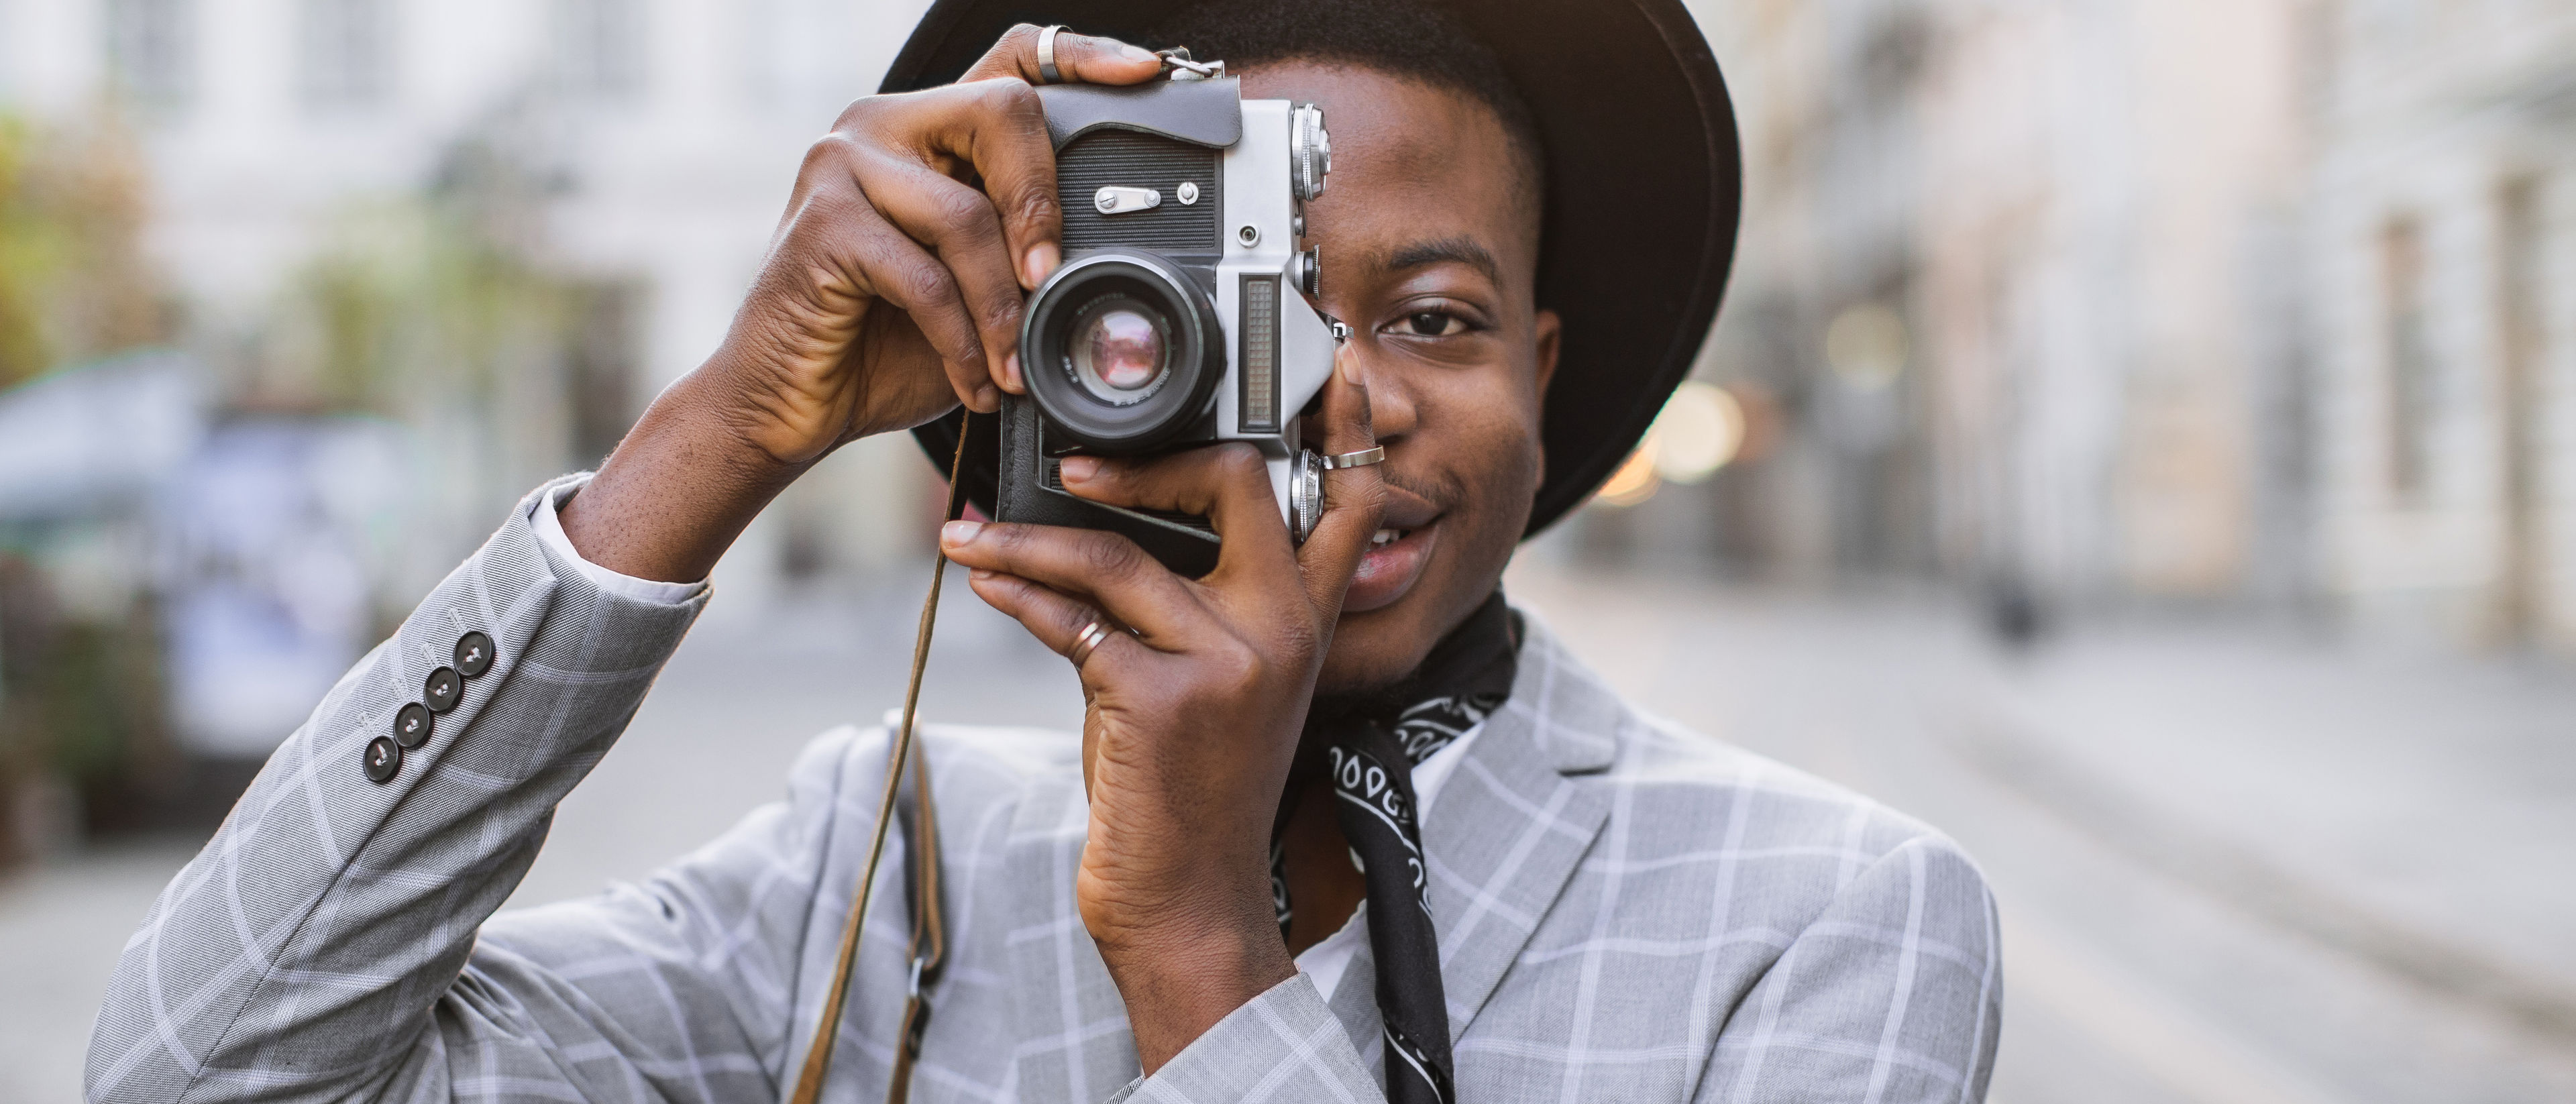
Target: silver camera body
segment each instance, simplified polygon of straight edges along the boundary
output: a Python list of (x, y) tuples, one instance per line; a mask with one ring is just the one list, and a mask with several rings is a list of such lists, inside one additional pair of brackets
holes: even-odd
[(1203, 518), (1116, 508), (1075, 498), (1063, 491), (1057, 464), (1066, 455), (1139, 456), (1230, 441), (1248, 442), (1263, 452), (1284, 520), (1301, 542), (1321, 512), (1320, 459), (1301, 441), (1301, 417), (1331, 376), (1338, 329), (1307, 301), (1321, 286), (1321, 254), (1305, 244), (1305, 203), (1323, 192), (1331, 151), (1320, 109), (1286, 100), (1243, 100), (1233, 78), (1159, 80), (1132, 87), (1056, 85), (1039, 88), (1055, 150), (1065, 261), (1030, 297), (1019, 344), (1027, 397), (1004, 397), (997, 519), (1123, 532), (1176, 572), (1195, 577), (1214, 569), (1218, 540)]

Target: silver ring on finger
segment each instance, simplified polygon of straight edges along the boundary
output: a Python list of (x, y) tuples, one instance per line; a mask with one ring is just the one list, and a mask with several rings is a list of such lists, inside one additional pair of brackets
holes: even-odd
[(1065, 83), (1056, 61), (1055, 42), (1058, 33), (1065, 29), (1063, 25), (1049, 25), (1040, 30), (1037, 40), (1037, 55), (1040, 83), (1049, 85)]
[(1094, 619), (1078, 634), (1066, 657), (1080, 670), (1099, 644), (1109, 636), (1111, 631), (1101, 620)]
[(1386, 455), (1383, 446), (1374, 446), (1367, 449), (1346, 453), (1325, 455), (1323, 465), (1326, 470), (1338, 470), (1375, 465), (1384, 462)]

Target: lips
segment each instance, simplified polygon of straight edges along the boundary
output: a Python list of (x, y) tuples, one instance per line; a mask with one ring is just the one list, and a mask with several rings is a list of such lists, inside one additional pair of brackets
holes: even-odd
[(1375, 533), (1354, 574), (1342, 605), (1345, 613), (1363, 612), (1389, 606), (1403, 597), (1418, 582), (1436, 547), (1442, 513), (1423, 498), (1390, 483), (1387, 488), (1389, 499), (1382, 527)]

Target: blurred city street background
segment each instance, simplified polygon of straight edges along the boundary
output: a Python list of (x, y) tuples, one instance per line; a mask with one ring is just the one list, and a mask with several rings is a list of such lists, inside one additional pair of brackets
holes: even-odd
[[(1644, 706), (1910, 811), (1964, 841), (2001, 897), (2009, 978), (1995, 1100), (2032, 1102), (2576, 1101), (2576, 5), (2549, 0), (1691, 0), (1728, 76), (1744, 141), (1746, 224), (1729, 297), (1690, 382), (1598, 500), (1521, 554), (1506, 587)], [(120, 945), (270, 748), (534, 484), (598, 462), (653, 394), (712, 350), (757, 263), (804, 146), (882, 73), (922, 0), (0, 0), (0, 1102), (76, 1100), (89, 1023)], [(617, 750), (567, 803), (517, 903), (562, 899), (645, 873), (768, 801), (806, 738), (897, 704), (936, 502), (935, 473), (906, 440), (846, 448), (777, 502), (717, 569), (718, 597)], [(927, 692), (931, 720), (1072, 725), (1079, 700), (1065, 665), (953, 587)]]

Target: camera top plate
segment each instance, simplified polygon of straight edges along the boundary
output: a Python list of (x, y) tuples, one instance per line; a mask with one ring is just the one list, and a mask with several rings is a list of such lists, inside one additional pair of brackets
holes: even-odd
[(1052, 145), (1057, 150), (1086, 133), (1105, 128), (1133, 130), (1210, 148), (1230, 148), (1242, 139), (1242, 116), (1237, 78), (1184, 81), (1156, 80), (1130, 87), (1077, 84), (1037, 86)]

